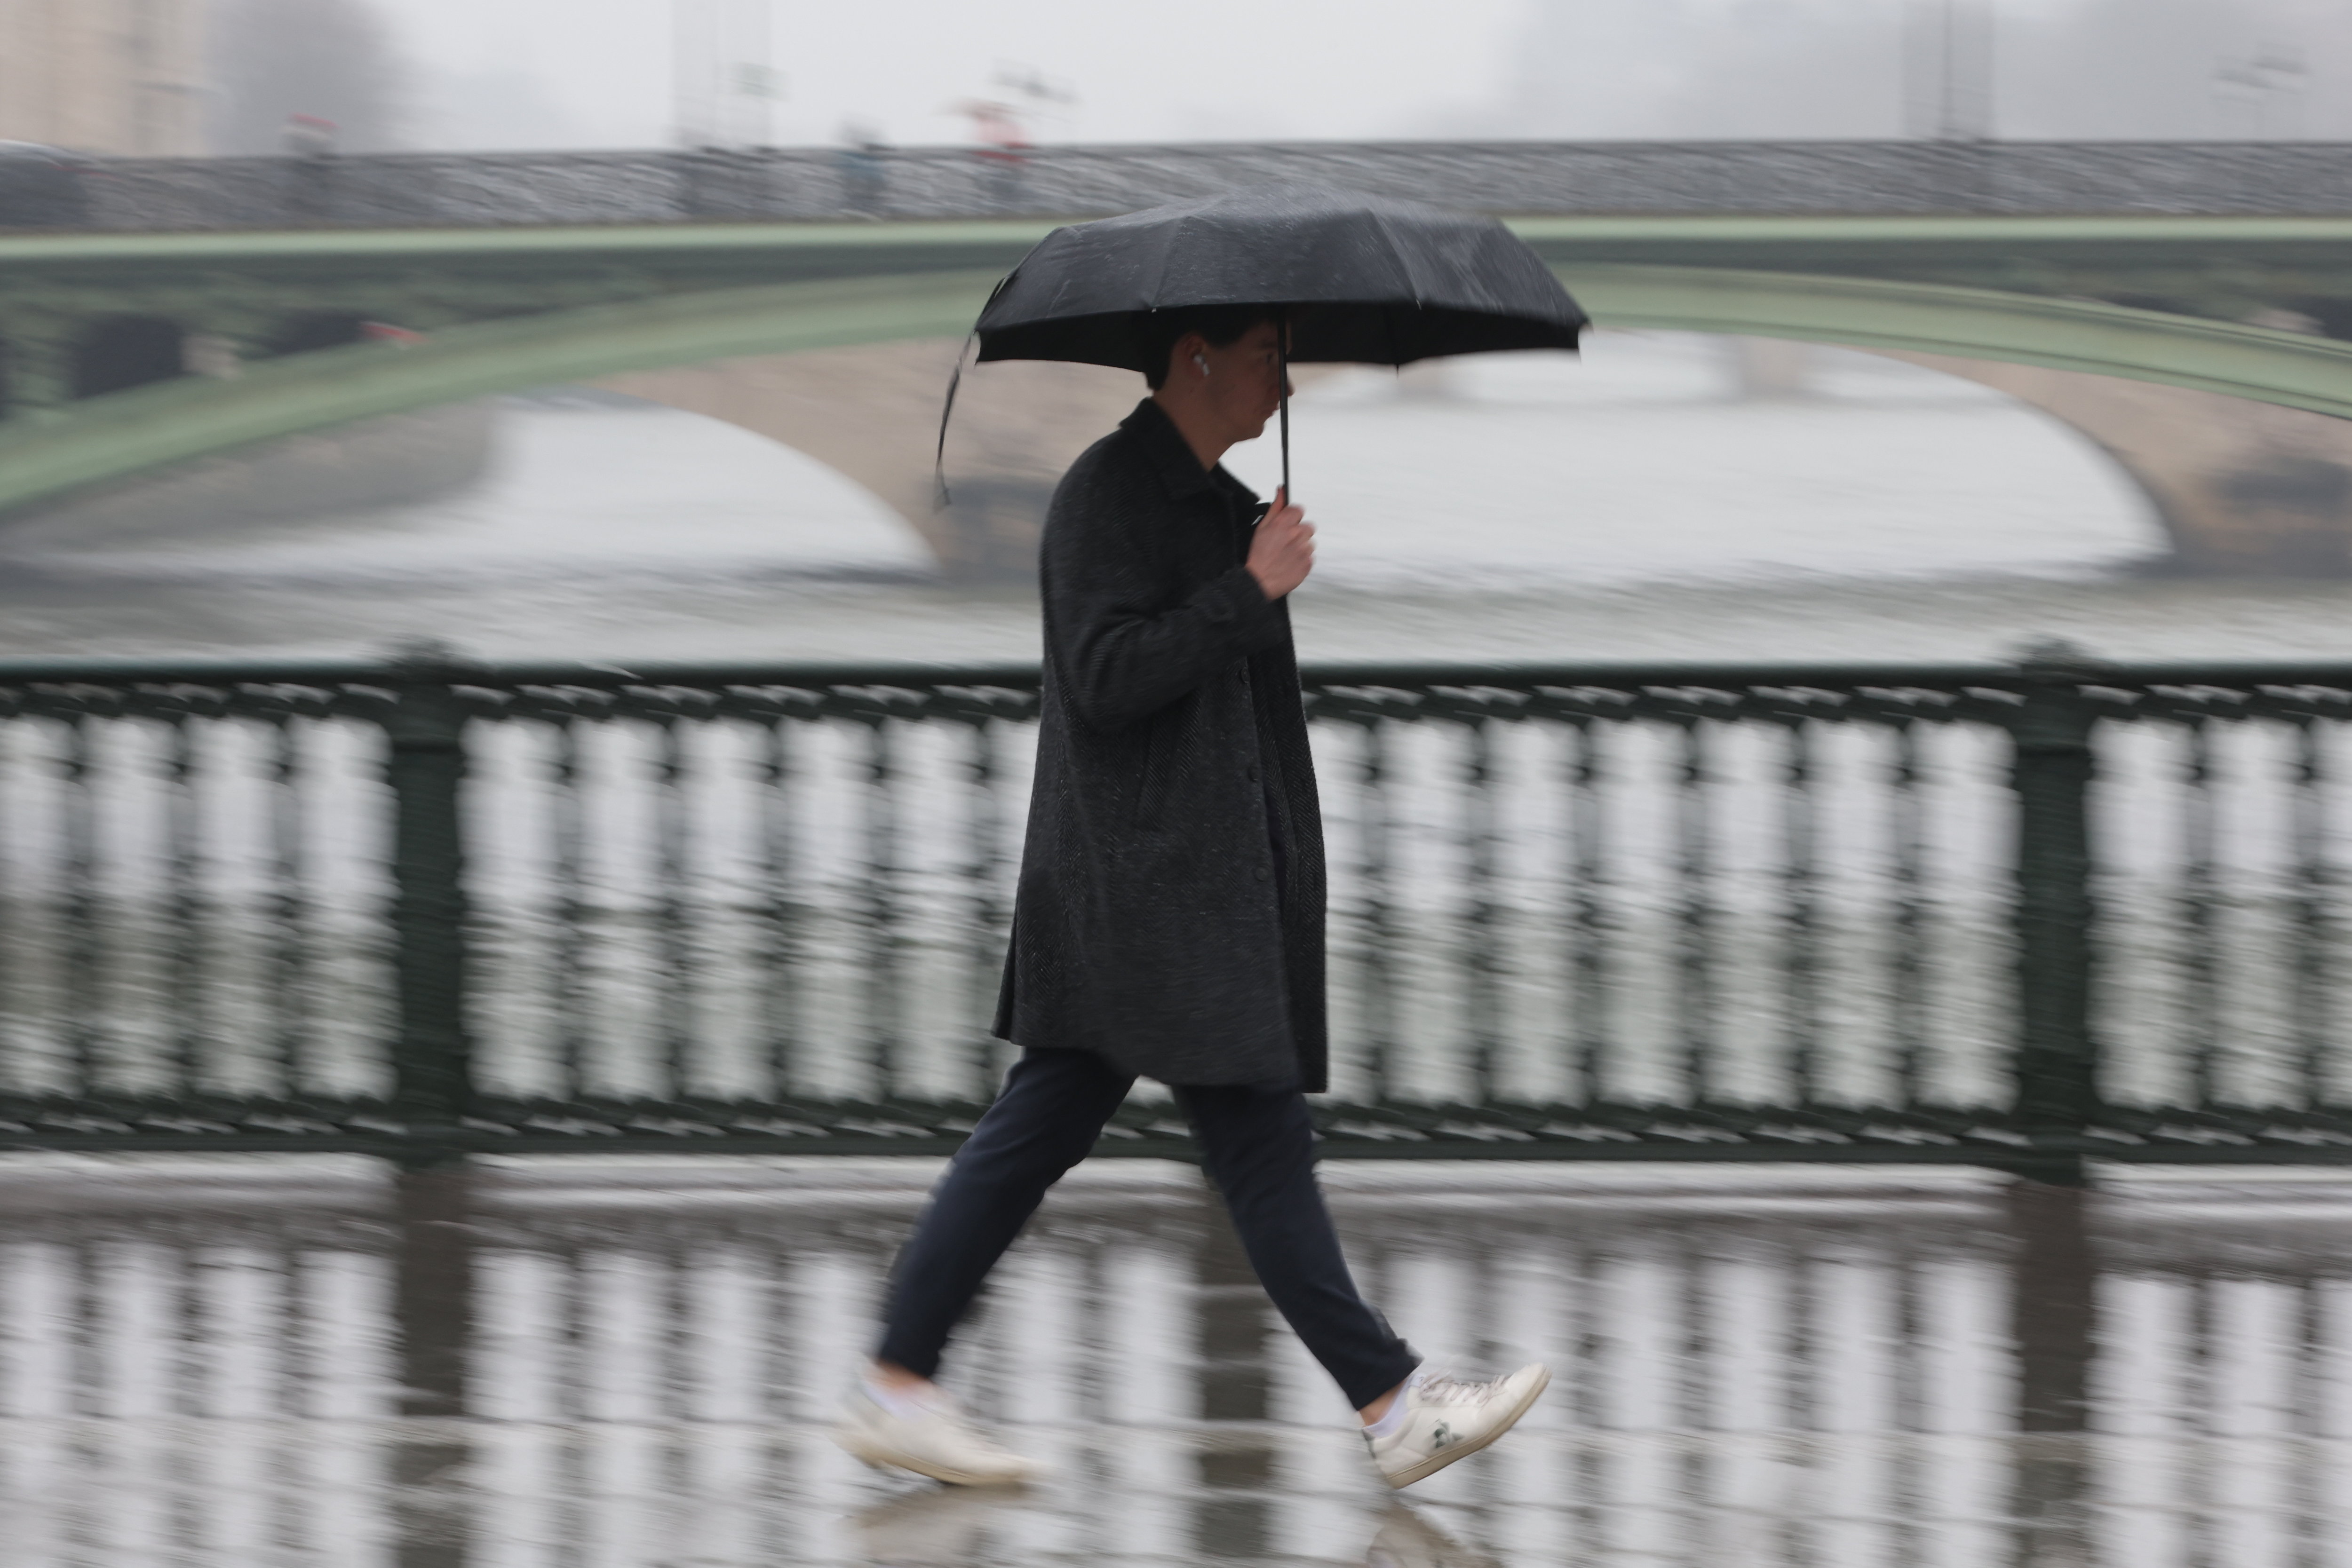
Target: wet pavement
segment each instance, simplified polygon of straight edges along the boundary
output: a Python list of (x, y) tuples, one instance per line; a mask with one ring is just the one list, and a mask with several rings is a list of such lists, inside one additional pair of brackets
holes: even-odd
[(912, 1160), (520, 1160), (402, 1176), (364, 1159), (10, 1157), (0, 1167), (0, 1564), (524, 1565), (1195, 1563), (1368, 1564), (2336, 1564), (2352, 1561), (2352, 1173), (2107, 1171), (2089, 1196), (1968, 1172), (1334, 1161), (1324, 1179), (1366, 1291), (1422, 1351), (1472, 1368), (1549, 1360), (1555, 1384), (1516, 1434), (1398, 1498), (1370, 1471), (1341, 1401), (1267, 1308), (1189, 1167), (1097, 1160), (1056, 1192), (961, 1339), (950, 1381), (1056, 1476), (1025, 1493), (963, 1494), (871, 1473), (831, 1447), (823, 1429), (863, 1347), (886, 1266), (935, 1166)]

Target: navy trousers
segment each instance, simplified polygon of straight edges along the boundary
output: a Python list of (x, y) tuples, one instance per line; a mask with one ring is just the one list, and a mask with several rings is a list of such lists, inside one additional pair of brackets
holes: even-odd
[[(993, 1266), (1058, 1178), (1085, 1156), (1134, 1082), (1088, 1051), (1028, 1051), (1011, 1067), (1002, 1092), (950, 1165), (895, 1263), (878, 1357), (926, 1378), (935, 1376), (947, 1341)], [(1219, 1086), (1173, 1090), (1202, 1147), (1204, 1167), (1224, 1201), (1251, 1265), (1276, 1307), (1359, 1410), (1404, 1380), (1419, 1359), (1356, 1291), (1313, 1173), (1312, 1127), (1304, 1096), (1295, 1088)]]

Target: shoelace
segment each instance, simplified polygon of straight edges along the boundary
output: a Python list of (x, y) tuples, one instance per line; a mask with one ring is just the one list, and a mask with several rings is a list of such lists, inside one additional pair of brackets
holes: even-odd
[(1433, 1375), (1425, 1377), (1415, 1385), (1416, 1394), (1426, 1402), (1441, 1404), (1459, 1404), (1475, 1403), (1487, 1396), (1493, 1390), (1493, 1380), (1481, 1381)]

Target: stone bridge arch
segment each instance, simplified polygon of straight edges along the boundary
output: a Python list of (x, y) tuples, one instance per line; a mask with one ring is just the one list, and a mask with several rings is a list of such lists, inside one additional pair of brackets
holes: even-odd
[(941, 398), (963, 344), (962, 338), (927, 337), (628, 372), (598, 380), (597, 387), (734, 424), (800, 451), (860, 485), (907, 521), (950, 577), (967, 581), (1028, 581), (1034, 574), (1038, 528), (1053, 486), (1076, 455), (1125, 416), (1144, 390), (1134, 372), (1080, 365), (1012, 361), (966, 368), (945, 453), (950, 503), (938, 505), (934, 456)]
[(2185, 575), (2352, 575), (2352, 420), (2171, 385), (1949, 355), (1880, 350), (1889, 356), (1998, 390), (2070, 427), (2122, 470), (2147, 500), (2170, 548), (2168, 568)]
[[(597, 387), (728, 423), (793, 447), (854, 480), (890, 507), (921, 538), (947, 574), (960, 580), (1028, 583), (1034, 580), (1038, 536), (1051, 491), (1072, 461), (1129, 413), (1147, 389), (1139, 374), (1098, 366), (1025, 361), (966, 366), (945, 445), (948, 501), (940, 505), (935, 465), (942, 396), (964, 343), (961, 338), (927, 338), (634, 372), (601, 379)], [(1297, 383), (1309, 386), (1327, 367), (1308, 366), (1294, 372)]]
[[(2352, 380), (2339, 344), (2289, 330), (2324, 351), (2304, 359), (2300, 397), (2250, 384), (2271, 374), (2234, 361), (2236, 349), (2252, 341), (2229, 324), (2170, 315), (2182, 353), (2200, 361), (2198, 373), (2155, 376), (2097, 361), (2116, 357), (2098, 311), (2068, 310), (2036, 325), (2035, 303), (2075, 304), (2000, 296), (2000, 310), (1978, 314), (1985, 300), (1896, 298), (1876, 284), (1747, 274), (1700, 279), (1656, 268), (1588, 271), (1585, 295), (1610, 302), (1612, 323), (1726, 331), (1742, 320), (1774, 324), (1753, 336), (1861, 348), (1994, 388), (2069, 426), (2116, 465), (2146, 498), (2170, 549), (2168, 567), (2185, 574), (2352, 574), (2352, 422), (2337, 405)], [(1920, 307), (1945, 318), (1944, 333), (1961, 322), (1985, 347), (1969, 353), (1897, 346), (1918, 334)], [(1834, 337), (1822, 329), (1821, 306), (1843, 294), (1852, 308), (1839, 311)], [(2228, 335), (2206, 339), (2198, 329), (2210, 326)]]
[[(417, 345), (357, 344), (251, 364), (234, 381), (191, 378), (99, 396), (0, 432), (0, 511), (274, 437), (521, 387), (653, 374), (718, 361), (934, 339), (960, 341), (997, 275), (992, 271), (916, 272), (668, 295), (649, 300), (558, 310), (451, 328)], [(2352, 345), (2290, 332), (2088, 302), (1937, 285), (1710, 268), (1580, 265), (1559, 269), (1600, 324), (1789, 339), (1908, 353), (1952, 356), (2161, 384), (2352, 419)], [(949, 561), (1004, 559), (1006, 540), (946, 540), (937, 547)], [(1074, 393), (1072, 425), (1097, 432), (1108, 423), (1092, 389)], [(928, 499), (891, 501), (921, 530)], [(662, 402), (702, 396), (681, 372)], [(856, 425), (855, 406), (827, 413), (836, 430)], [(912, 428), (927, 447), (934, 424), (929, 418)]]

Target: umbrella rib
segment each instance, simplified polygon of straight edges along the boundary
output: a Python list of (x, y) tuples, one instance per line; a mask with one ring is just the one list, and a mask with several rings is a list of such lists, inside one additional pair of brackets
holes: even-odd
[[(1158, 299), (1166, 285), (1167, 275), (1174, 254), (1191, 236), (1191, 233), (1198, 222), (1197, 215), (1188, 215), (1177, 223), (1170, 233), (1166, 244), (1152, 259), (1152, 268), (1144, 298)], [(1152, 306), (1156, 311), (1161, 307)]]
[[(1374, 210), (1370, 214), (1375, 226), (1389, 252), (1392, 262), (1402, 275), (1414, 308), (1422, 307), (1422, 289), (1420, 280), (1414, 277), (1409, 257), (1399, 243), (1386, 214)], [(1401, 366), (1403, 361), (1397, 334), (1395, 307), (1391, 306), (1382, 310), (1382, 319), (1387, 337), (1391, 364)]]

